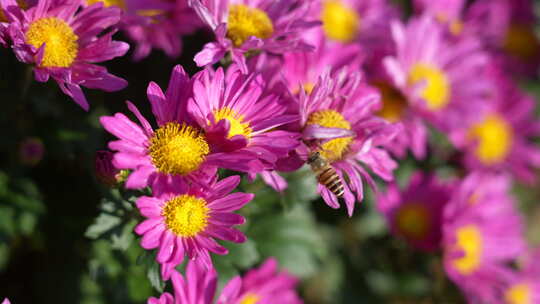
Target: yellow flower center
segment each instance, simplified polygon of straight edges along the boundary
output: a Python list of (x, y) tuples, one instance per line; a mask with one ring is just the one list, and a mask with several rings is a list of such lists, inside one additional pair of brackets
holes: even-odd
[(41, 63), (41, 67), (70, 67), (76, 58), (78, 53), (78, 37), (70, 26), (65, 21), (55, 17), (48, 17), (35, 20), (30, 25), (26, 33), (26, 42), (36, 48), (40, 48), (45, 42), (45, 47), (43, 59)]
[(260, 297), (253, 293), (248, 293), (242, 298), (239, 304), (256, 304), (259, 302), (260, 298)]
[[(327, 110), (322, 110), (316, 111), (310, 114), (307, 121), (307, 125), (314, 125), (314, 124), (329, 128), (339, 128), (351, 130), (351, 125), (339, 112), (329, 109)], [(322, 150), (321, 155), (331, 162), (341, 159), (347, 151), (350, 143), (353, 141), (353, 137), (344, 137), (330, 140), (321, 145)]]
[(533, 27), (520, 24), (514, 24), (509, 27), (506, 36), (503, 42), (503, 48), (510, 54), (522, 59), (528, 59), (537, 55), (540, 51), (540, 43), (537, 36), (535, 34)]
[(354, 9), (349, 7), (345, 4), (338, 0), (325, 1), (323, 5), (321, 18), (323, 23), (323, 29), (327, 37), (334, 40), (345, 43), (353, 41), (357, 37), (360, 24), (360, 17)]
[(105, 7), (115, 6), (120, 8), (124, 10), (126, 9), (126, 4), (124, 0), (86, 0), (87, 4), (90, 5), (100, 2), (102, 2)]
[(242, 135), (248, 138), (251, 136), (252, 130), (248, 122), (244, 123), (244, 116), (237, 113), (233, 110), (227, 107), (225, 107), (213, 112), (216, 123), (224, 119), (228, 120), (230, 124), (230, 130), (229, 128), (228, 139), (236, 135)]
[(505, 303), (512, 304), (532, 304), (531, 293), (530, 288), (527, 284), (523, 283), (519, 284), (516, 284), (512, 286), (504, 293)]
[(398, 230), (402, 235), (408, 238), (415, 240), (419, 240), (425, 238), (430, 228), (430, 222), (429, 213), (423, 205), (419, 203), (410, 203), (402, 206), (399, 210), (396, 215), (396, 222)]
[(151, 140), (151, 143), (148, 149), (153, 163), (158, 171), (166, 174), (181, 175), (185, 175), (197, 170), (209, 152), (209, 147), (205, 137), (199, 130), (187, 125), (170, 122), (157, 129)]
[(273, 24), (271, 20), (265, 12), (259, 9), (240, 4), (234, 4), (229, 6), (229, 11), (227, 29), (227, 36), (233, 43), (237, 47), (241, 46), (249, 37), (254, 36), (263, 39), (270, 38), (274, 31)]
[(469, 225), (458, 228), (456, 233), (457, 243), (457, 247), (462, 250), (464, 255), (459, 258), (454, 260), (454, 265), (459, 272), (465, 275), (468, 275), (474, 272), (480, 265), (483, 250), (482, 241), (482, 237), (480, 232), (476, 226), (472, 225)]
[(373, 84), (380, 90), (382, 99), (383, 106), (381, 110), (378, 112), (378, 116), (382, 117), (390, 122), (395, 122), (400, 121), (407, 107), (407, 102), (405, 97), (398, 90), (384, 82), (377, 82)]
[(477, 158), (483, 163), (489, 165), (501, 162), (505, 159), (511, 150), (512, 145), (513, 131), (511, 126), (500, 115), (492, 114), (486, 117), (483, 121), (473, 126), (469, 131), (468, 135), (470, 140), (477, 140), (477, 145), (475, 152)]
[(205, 200), (191, 195), (187, 195), (183, 195), (177, 196), (166, 202), (166, 204), (162, 211), (162, 214), (165, 218), (165, 222), (169, 230), (178, 236), (185, 237), (191, 237), (195, 236), (204, 230), (207, 226), (210, 209), (205, 205), (207, 204)]
[(408, 81), (410, 85), (415, 85), (421, 82), (425, 82), (421, 95), (423, 99), (427, 102), (428, 109), (435, 111), (444, 108), (448, 103), (450, 99), (450, 84), (447, 77), (441, 69), (431, 64), (417, 63), (412, 68), (409, 74), (409, 79)]

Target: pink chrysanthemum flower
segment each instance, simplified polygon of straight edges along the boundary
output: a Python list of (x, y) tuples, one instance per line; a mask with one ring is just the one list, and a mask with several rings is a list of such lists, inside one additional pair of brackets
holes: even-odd
[(294, 51), (307, 51), (313, 48), (300, 40), (300, 32), (316, 26), (318, 22), (305, 20), (312, 0), (261, 0), (257, 1), (241, 0), (189, 0), (190, 4), (202, 19), (214, 32), (216, 36), (216, 42), (209, 43), (195, 57), (195, 61), (199, 67), (216, 63), (229, 52), (233, 61), (239, 65), (243, 72), (247, 73), (246, 61), (244, 54), (249, 51), (262, 51), (279, 54)]
[[(200, 72), (193, 77), (193, 97), (189, 100), (188, 111), (204, 132), (210, 146), (210, 151), (227, 153), (227, 158), (248, 158), (259, 159), (264, 165), (265, 169), (270, 170), (274, 168), (274, 164), (280, 157), (284, 157), (298, 146), (300, 133), (275, 129), (282, 125), (298, 121), (300, 117), (296, 114), (286, 114), (287, 105), (278, 95), (265, 93), (266, 85), (260, 74), (253, 73), (245, 76), (234, 63), (225, 73), (221, 67), (215, 71), (209, 68)], [(250, 172), (255, 173), (263, 171), (253, 168)]]
[[(392, 33), (396, 46), (396, 56), (384, 58), (384, 65), (392, 81), (391, 85), (401, 91), (407, 100), (407, 104), (396, 104), (391, 107), (400, 108), (406, 105), (410, 107), (419, 115), (444, 131), (460, 125), (475, 118), (484, 107), (486, 102), (485, 97), (489, 87), (489, 83), (485, 77), (487, 58), (481, 50), (478, 41), (473, 39), (463, 39), (454, 43), (447, 41), (440, 25), (429, 16), (425, 16), (411, 19), (406, 26), (398, 22), (392, 23)], [(396, 113), (405, 113), (401, 110), (395, 110)]]
[(512, 275), (508, 281), (504, 290), (502, 303), (507, 304), (529, 304), (540, 303), (540, 249), (536, 249), (532, 252), (527, 254), (524, 263), (519, 272)]
[(114, 26), (119, 22), (121, 14), (120, 10), (116, 8), (104, 8), (102, 4), (97, 4), (81, 9), (81, 2), (76, 0), (65, 1), (62, 5), (57, 4), (52, 0), (44, 0), (38, 1), (37, 5), (25, 11), (13, 0), (0, 0), (0, 6), (9, 22), (4, 31), (4, 38), (12, 48), (20, 61), (35, 65), (34, 70), (36, 81), (45, 82), (51, 77), (56, 81), (63, 92), (74, 99), (83, 109), (88, 110), (89, 106), (80, 86), (111, 92), (123, 89), (127, 85), (126, 81), (108, 73), (106, 68), (96, 65), (92, 63), (106, 61), (124, 55), (130, 46), (126, 43), (111, 40), (114, 31), (99, 35), (108, 28)]
[(128, 107), (139, 120), (140, 126), (134, 123), (121, 113), (117, 113), (113, 116), (103, 116), (100, 120), (105, 129), (120, 139), (109, 143), (109, 148), (115, 152), (113, 163), (118, 169), (129, 169), (133, 170), (126, 182), (126, 187), (134, 189), (141, 188), (161, 182), (165, 180), (182, 178), (201, 183), (213, 176), (217, 167), (246, 172), (263, 169), (262, 164), (250, 155), (236, 155), (231, 157), (224, 153), (219, 153), (212, 151), (209, 141), (202, 128), (195, 123), (190, 117), (187, 110), (188, 100), (192, 95), (192, 82), (181, 66), (176, 66), (173, 70), (167, 92), (163, 93), (159, 86), (153, 82), (148, 86), (147, 94), (152, 107), (152, 111), (157, 120), (158, 128), (154, 130), (133, 104), (128, 102)]
[(534, 29), (537, 21), (534, 8), (534, 1), (528, 0), (496, 1), (482, 0), (473, 3), (467, 13), (465, 27), (469, 26), (474, 29), (475, 34), (482, 38), (490, 51), (494, 54), (498, 61), (503, 64), (505, 70), (518, 73), (533, 75), (536, 73), (540, 64), (540, 37), (536, 34)]
[(389, 33), (389, 28), (388, 21), (394, 18), (398, 17), (398, 11), (386, 0), (368, 0), (364, 1), (350, 0), (322, 0), (317, 1), (312, 13), (317, 15), (316, 19), (320, 18), (322, 22), (322, 30), (327, 40), (340, 43), (348, 43), (359, 42), (366, 48), (373, 48), (374, 44), (379, 44)]
[(281, 77), (285, 80), (287, 86), (292, 93), (297, 94), (302, 86), (307, 93), (311, 92), (319, 77), (330, 67), (333, 72), (347, 66), (352, 70), (359, 70), (363, 59), (360, 45), (354, 44), (334, 44), (329, 42), (324, 36), (321, 31), (316, 31), (311, 34), (310, 40), (315, 47), (315, 52), (289, 52), (284, 54), (282, 62), (277, 63), (280, 73), (274, 73), (274, 76)]
[(419, 115), (414, 110), (408, 103), (408, 101), (404, 94), (393, 85), (391, 80), (383, 76), (375, 76), (370, 83), (374, 86), (378, 88), (381, 94), (382, 107), (377, 113), (377, 115), (392, 123), (399, 123), (403, 125), (400, 134), (394, 137), (392, 144), (388, 146), (388, 150), (401, 159), (406, 156), (409, 149), (417, 159), (422, 159), (426, 156), (428, 137), (428, 131), (424, 119)]
[(428, 251), (438, 249), (440, 246), (442, 235), (442, 229), (441, 231), (443, 209), (450, 198), (452, 188), (451, 184), (440, 181), (436, 176), (418, 172), (412, 175), (408, 185), (405, 189), (400, 190), (397, 184), (393, 183), (389, 185), (386, 193), (379, 193), (377, 196), (377, 208), (384, 214), (392, 232), (396, 235), (404, 239), (413, 246), (419, 249)]
[(506, 177), (480, 174), (473, 174), (465, 179), (445, 208), (444, 215), (443, 235), (444, 265), (448, 275), (464, 292), (466, 296), (471, 302), (496, 303), (504, 283), (510, 272), (506, 265), (522, 254), (525, 247), (522, 233), (523, 221), (513, 205), (514, 201), (509, 195), (509, 181)]
[[(362, 177), (366, 179), (370, 185), (374, 186), (374, 182), (365, 167), (388, 182), (393, 179), (393, 171), (397, 166), (383, 147), (389, 143), (400, 129), (373, 114), (380, 106), (380, 97), (377, 91), (364, 83), (359, 72), (351, 72), (345, 67), (331, 76), (329, 70), (323, 75), (308, 96), (304, 90), (300, 90), (300, 115), (304, 141), (308, 142), (315, 140), (321, 156), (325, 158), (337, 172), (344, 184), (344, 197), (347, 208), (348, 214), (352, 216), (355, 200), (361, 201), (363, 197)], [(338, 198), (323, 185), (319, 184), (318, 191), (329, 206), (333, 208), (339, 208)]]
[(145, 17), (138, 22), (132, 22), (123, 26), (123, 30), (127, 33), (128, 37), (137, 43), (133, 56), (135, 60), (145, 58), (153, 48), (161, 50), (169, 57), (174, 58), (180, 56), (182, 49), (182, 36), (192, 33), (202, 25), (198, 17), (192, 9), (187, 4), (187, 0), (181, 0), (169, 3), (170, 7), (164, 10), (159, 10), (156, 14), (153, 10), (149, 10)]
[(174, 291), (174, 295), (167, 292), (161, 295), (160, 298), (153, 298), (148, 299), (147, 304), (212, 304), (215, 295), (217, 284), (217, 272), (212, 268), (208, 268), (204, 265), (196, 261), (190, 261), (188, 263), (185, 277), (176, 271), (172, 272), (171, 278)]
[(511, 172), (515, 176), (525, 181), (533, 182), (535, 178), (535, 174), (532, 169), (540, 167), (540, 148), (531, 141), (540, 135), (540, 122), (534, 116), (535, 101), (531, 96), (527, 95), (508, 78), (503, 71), (494, 66), (490, 71), (494, 84), (494, 89), (491, 95), (492, 100), (490, 109), (480, 116), (471, 124), (465, 124), (460, 128), (453, 131), (451, 135), (452, 140), (457, 147), (466, 151), (465, 162), (468, 168)]
[(2, 303), (3, 304), (11, 304), (11, 303), (8, 298), (5, 298)]
[(277, 261), (273, 258), (269, 258), (257, 269), (253, 269), (249, 271), (242, 277), (235, 277), (226, 284), (216, 304), (268, 304), (272, 303), (291, 304), (299, 304), (303, 303), (297, 294), (295, 290), (298, 280), (294, 277), (285, 272), (279, 272), (277, 268)]
[(121, 28), (136, 45), (133, 55), (135, 60), (139, 60), (149, 55), (153, 48), (161, 50), (168, 56), (173, 58), (180, 55), (182, 47), (182, 35), (190, 34), (202, 25), (198, 17), (192, 9), (188, 7), (187, 0), (170, 1), (152, 0), (87, 0), (88, 5), (97, 2), (103, 2), (105, 6), (114, 6), (120, 8), (124, 12), (122, 20)]
[(240, 192), (229, 194), (240, 182), (240, 176), (232, 176), (217, 182), (216, 177), (208, 182), (208, 187), (203, 188), (194, 184), (189, 185), (182, 180), (178, 179), (171, 184), (156, 188), (152, 197), (143, 196), (138, 199), (136, 205), (143, 216), (147, 218), (134, 229), (137, 234), (142, 235), (141, 246), (146, 249), (153, 249), (158, 248), (157, 261), (161, 264), (165, 264), (163, 272), (167, 278), (168, 270), (182, 263), (185, 255), (192, 259), (201, 259), (206, 264), (210, 264), (209, 252), (223, 255), (228, 253), (227, 249), (216, 242), (217, 239), (240, 243), (245, 241), (245, 235), (231, 226), (244, 224), (245, 218), (232, 212), (239, 209), (253, 199), (254, 195)]

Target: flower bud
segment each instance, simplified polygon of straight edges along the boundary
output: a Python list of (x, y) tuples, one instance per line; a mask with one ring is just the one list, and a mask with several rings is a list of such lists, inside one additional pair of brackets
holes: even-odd
[(44, 146), (40, 138), (34, 137), (29, 137), (20, 142), (19, 147), (19, 158), (22, 163), (29, 166), (34, 166), (38, 164), (42, 160), (44, 152)]

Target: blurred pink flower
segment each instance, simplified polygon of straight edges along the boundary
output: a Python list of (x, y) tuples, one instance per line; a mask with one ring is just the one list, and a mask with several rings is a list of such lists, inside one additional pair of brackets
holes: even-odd
[(452, 183), (440, 181), (435, 175), (419, 172), (417, 172), (412, 175), (408, 184), (405, 189), (400, 190), (397, 184), (393, 183), (388, 185), (387, 193), (377, 193), (377, 208), (384, 214), (393, 234), (403, 238), (413, 246), (419, 249), (430, 251), (440, 248), (442, 235), (442, 221), (443, 209), (450, 198), (453, 187)]
[(249, 271), (242, 277), (237, 276), (228, 282), (223, 289), (220, 296), (217, 301), (217, 304), (245, 304), (249, 303), (266, 304), (276, 303), (285, 304), (300, 304), (304, 302), (298, 296), (295, 290), (298, 280), (294, 277), (285, 272), (279, 272), (277, 268), (277, 261), (273, 258), (269, 258), (258, 268)]
[(536, 119), (534, 114), (535, 102), (533, 97), (526, 94), (507, 76), (505, 71), (494, 65), (490, 70), (490, 77), (494, 84), (490, 95), (491, 101), (489, 110), (482, 114), (477, 116), (477, 120), (468, 124), (464, 123), (460, 128), (454, 129), (451, 133), (451, 139), (458, 148), (465, 151), (465, 164), (470, 169), (478, 169), (496, 171), (505, 171), (524, 181), (533, 182), (536, 178), (533, 169), (540, 167), (540, 149), (532, 140), (540, 136), (540, 122)]
[(443, 234), (444, 268), (451, 280), (460, 287), (470, 302), (496, 303), (505, 282), (512, 273), (506, 264), (513, 261), (523, 253), (525, 249), (523, 234), (523, 220), (514, 206), (514, 201), (509, 193), (510, 180), (506, 176), (489, 175), (478, 173), (474, 173), (466, 177), (457, 189), (444, 211)]
[(122, 0), (110, 1), (103, 2), (109, 2), (113, 5), (120, 7), (124, 12), (122, 19), (121, 28), (136, 45), (133, 55), (135, 60), (139, 60), (149, 55), (153, 48), (162, 50), (168, 56), (174, 58), (180, 55), (182, 48), (182, 36), (193, 32), (202, 26), (202, 23), (195, 13), (187, 4), (187, 0), (179, 0), (175, 1), (163, 0)]
[(52, 0), (44, 0), (38, 1), (37, 5), (25, 11), (13, 0), (1, 0), (0, 5), (9, 23), (4, 26), (2, 37), (14, 51), (19, 61), (34, 65), (35, 79), (41, 82), (45, 82), (51, 77), (56, 81), (63, 92), (74, 99), (83, 109), (88, 110), (89, 106), (81, 86), (94, 89), (100, 89), (108, 92), (121, 90), (128, 84), (125, 80), (108, 73), (106, 68), (96, 65), (92, 63), (106, 61), (124, 55), (130, 47), (127, 43), (111, 40), (115, 30), (102, 34), (107, 29), (117, 25), (121, 16), (121, 11), (117, 8), (104, 8), (102, 4), (96, 4), (83, 8), (79, 0), (68, 0), (58, 4)]
[[(303, 138), (306, 143), (314, 142), (316, 147), (307, 147), (311, 149), (320, 150), (320, 154), (333, 166), (344, 183), (344, 197), (349, 217), (353, 213), (355, 201), (363, 201), (363, 189), (362, 178), (366, 179), (371, 186), (375, 188), (375, 183), (365, 168), (366, 167), (386, 181), (393, 180), (393, 170), (397, 167), (397, 163), (392, 159), (384, 148), (399, 131), (400, 126), (391, 124), (373, 114), (380, 108), (380, 96), (375, 89), (364, 83), (360, 73), (343, 68), (332, 75), (327, 70), (315, 85), (312, 92), (308, 95), (301, 88), (299, 100), (301, 120), (300, 124), (303, 131)], [(329, 206), (333, 208), (339, 208), (338, 198), (323, 185), (319, 184), (318, 191)]]
[(519, 270), (511, 276), (506, 284), (503, 296), (504, 300), (501, 303), (510, 304), (529, 304), (540, 303), (540, 248), (535, 248), (525, 255), (525, 259)]
[(209, 251), (221, 255), (227, 254), (228, 250), (216, 242), (215, 239), (225, 240), (238, 243), (244, 242), (246, 238), (243, 233), (231, 227), (246, 222), (243, 216), (233, 213), (253, 199), (254, 195), (245, 193), (237, 192), (230, 194), (238, 185), (240, 181), (240, 176), (232, 176), (216, 182), (217, 176), (213, 180), (209, 181), (207, 189), (194, 185), (189, 185), (182, 180), (176, 180), (171, 184), (154, 188), (153, 197), (143, 196), (138, 199), (136, 204), (140, 212), (146, 219), (134, 228), (137, 234), (142, 235), (141, 246), (146, 249), (153, 249), (158, 248), (157, 261), (161, 264), (166, 264), (162, 268), (163, 277), (167, 278), (171, 269), (182, 263), (184, 256), (194, 259), (200, 259), (203, 264), (211, 266)]
[[(392, 22), (392, 33), (396, 46), (396, 55), (384, 58), (384, 65), (391, 80), (391, 85), (399, 90), (406, 98), (407, 102), (406, 106), (410, 107), (414, 114), (433, 124), (440, 129), (448, 130), (461, 125), (476, 118), (486, 106), (486, 96), (490, 86), (486, 73), (488, 58), (481, 50), (479, 42), (473, 38), (461, 40), (452, 44), (443, 34), (442, 27), (429, 16), (425, 15), (410, 20), (406, 26), (398, 22)], [(414, 145), (423, 146), (420, 142)], [(421, 128), (419, 124), (415, 127)]]
[(300, 39), (300, 32), (318, 25), (318, 21), (310, 21), (305, 19), (313, 0), (261, 0), (257, 1), (241, 0), (189, 0), (190, 5), (200, 17), (212, 30), (216, 36), (216, 42), (208, 43), (195, 57), (195, 61), (199, 67), (216, 63), (229, 53), (233, 62), (236, 62), (244, 73), (248, 73), (244, 54), (249, 51), (260, 51), (280, 54), (293, 51), (306, 51), (314, 49)]
[(362, 62), (363, 56), (360, 45), (356, 44), (335, 44), (328, 41), (324, 36), (320, 30), (312, 35), (310, 42), (316, 47), (314, 52), (288, 52), (283, 55), (283, 62), (279, 62), (278, 66), (279, 72), (274, 74), (274, 77), (282, 77), (290, 91), (294, 94), (298, 94), (301, 85), (308, 94), (312, 91), (315, 84), (320, 76), (329, 68), (334, 72), (346, 66), (351, 70), (359, 70)]

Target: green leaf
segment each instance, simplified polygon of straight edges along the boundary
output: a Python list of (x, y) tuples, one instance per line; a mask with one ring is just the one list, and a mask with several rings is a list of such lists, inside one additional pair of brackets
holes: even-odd
[(123, 226), (122, 230), (121, 230), (120, 234), (114, 234), (111, 236), (112, 246), (113, 249), (124, 250), (128, 250), (126, 249), (130, 246), (134, 239), (134, 235), (133, 230), (138, 221), (132, 220), (130, 222)]
[(160, 272), (160, 268), (158, 263), (153, 263), (149, 268), (147, 273), (147, 277), (150, 282), (152, 287), (158, 291), (160, 293), (162, 293), (164, 289), (165, 285), (166, 284), (162, 281)]
[(252, 219), (257, 225), (251, 225), (247, 232), (248, 238), (253, 239), (257, 246), (258, 251), (266, 257), (272, 256), (277, 258), (281, 266), (286, 268), (294, 274), (301, 277), (306, 277), (312, 275), (318, 267), (318, 260), (324, 256), (328, 250), (325, 243), (313, 217), (312, 211), (304, 206), (296, 205), (291, 210), (281, 213), (271, 215), (267, 214), (256, 219)]
[(121, 219), (118, 217), (107, 213), (103, 213), (98, 216), (93, 224), (89, 226), (85, 233), (85, 236), (92, 239), (96, 239), (106, 232), (117, 226), (121, 223)]

